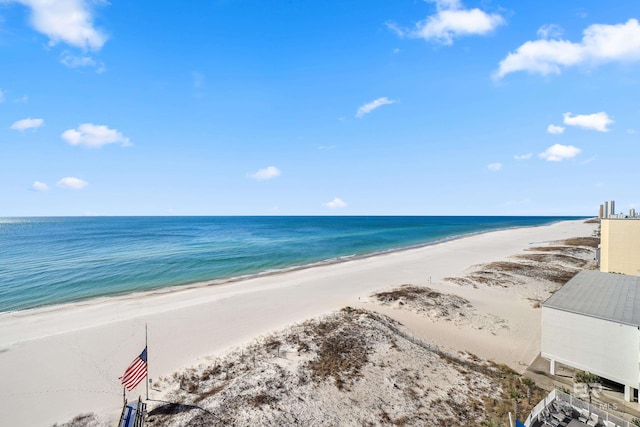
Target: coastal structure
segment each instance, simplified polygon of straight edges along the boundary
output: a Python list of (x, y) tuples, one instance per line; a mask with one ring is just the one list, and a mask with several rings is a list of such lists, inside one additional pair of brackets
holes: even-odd
[(636, 277), (586, 270), (579, 273), (542, 304), (542, 326), (541, 349), (542, 357), (550, 361), (550, 373), (555, 376), (556, 363), (593, 373), (603, 378), (624, 385), (625, 400), (632, 401), (640, 381), (640, 277)]
[(599, 206), (599, 212), (598, 217), (601, 219), (607, 219), (614, 218), (618, 219), (639, 218), (636, 212), (636, 208), (630, 208), (627, 216), (623, 212), (617, 213), (615, 211), (615, 200), (605, 201), (605, 202)]
[(636, 425), (606, 411), (599, 405), (593, 405), (576, 397), (557, 389), (553, 389), (550, 393), (535, 406), (523, 424), (527, 427), (570, 426), (579, 425), (615, 427), (632, 427)]
[(632, 218), (609, 218), (601, 220), (601, 240), (599, 254), (600, 271), (607, 273), (618, 273), (627, 275), (638, 276), (640, 269), (640, 220)]
[(609, 201), (606, 201), (602, 204), (599, 205), (599, 210), (598, 217), (601, 219), (608, 219), (612, 218), (621, 219), (627, 219), (632, 218), (639, 219), (638, 215), (635, 208), (630, 208), (628, 216), (621, 212), (616, 214), (615, 210), (615, 203), (614, 199)]
[(602, 204), (600, 205), (599, 214), (599, 218), (604, 219), (608, 218), (615, 214), (615, 202), (616, 201), (612, 200), (610, 201), (606, 201)]

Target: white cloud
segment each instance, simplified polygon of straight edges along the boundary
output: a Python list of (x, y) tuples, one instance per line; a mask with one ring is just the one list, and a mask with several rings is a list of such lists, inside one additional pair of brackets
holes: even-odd
[(14, 130), (23, 131), (29, 129), (36, 129), (40, 127), (44, 124), (44, 120), (40, 118), (34, 119), (28, 118), (26, 119), (19, 120), (11, 124), (10, 129)]
[(565, 159), (570, 159), (578, 155), (582, 151), (578, 148), (570, 145), (567, 145), (556, 144), (548, 148), (544, 152), (539, 154), (539, 157), (548, 161), (553, 161), (557, 162), (561, 161)]
[(607, 116), (607, 112), (602, 112), (586, 115), (578, 115), (572, 116), (572, 113), (568, 112), (563, 115), (565, 125), (582, 127), (582, 128), (595, 130), (601, 132), (607, 132), (610, 130), (606, 127), (615, 122)]
[(257, 180), (268, 180), (280, 176), (281, 172), (277, 167), (271, 166), (266, 167), (268, 168), (263, 168), (252, 174), (249, 174), (250, 177)]
[(358, 108), (355, 117), (360, 118), (374, 110), (384, 105), (397, 103), (395, 100), (391, 100), (386, 97), (381, 97)]
[(14, 102), (17, 103), (27, 103), (29, 99), (29, 98), (26, 94), (21, 97), (15, 99)]
[(64, 65), (70, 68), (84, 67), (89, 66), (95, 66), (96, 64), (95, 60), (88, 56), (76, 56), (72, 55), (66, 52), (62, 56), (61, 61)]
[(500, 163), (492, 163), (488, 165), (487, 168), (492, 171), (500, 171), (502, 168), (502, 164)]
[(526, 42), (513, 52), (509, 53), (499, 64), (499, 69), (493, 76), (499, 79), (512, 72), (523, 71), (545, 75), (561, 73), (562, 68), (581, 65), (596, 65), (609, 62), (628, 62), (640, 60), (640, 25), (637, 19), (630, 19), (626, 23), (613, 25), (599, 24), (592, 24), (584, 30), (582, 40), (576, 43), (562, 39), (552, 40), (542, 39)]
[(538, 40), (536, 41), (528, 41), (517, 49), (515, 53), (511, 53), (504, 59), (500, 62), (498, 71), (495, 75), (496, 78), (501, 78), (510, 73), (525, 70), (534, 73), (545, 75), (553, 73), (560, 74), (560, 65), (567, 66), (574, 65), (582, 61), (582, 49), (576, 44), (562, 40)]
[(451, 45), (454, 38), (469, 35), (484, 35), (492, 31), (499, 26), (505, 23), (504, 18), (498, 14), (489, 14), (477, 8), (471, 9), (465, 9), (459, 0), (426, 0), (436, 4), (437, 10), (436, 14), (431, 16), (424, 20), (417, 23), (416, 28), (410, 31), (389, 27), (402, 35), (406, 34), (415, 38), (422, 38), (426, 40), (433, 40), (445, 45)]
[(72, 145), (82, 145), (93, 148), (98, 148), (107, 144), (118, 143), (123, 146), (127, 146), (131, 145), (129, 139), (116, 130), (103, 125), (96, 125), (89, 123), (78, 125), (78, 129), (69, 129), (61, 134), (61, 138), (63, 139)]
[(70, 68), (89, 67), (93, 67), (97, 68), (97, 73), (103, 73), (107, 69), (102, 61), (97, 61), (93, 58), (89, 56), (85, 55), (81, 56), (77, 56), (73, 55), (67, 51), (62, 53), (60, 61), (64, 65)]
[(347, 207), (347, 203), (345, 202), (341, 199), (336, 197), (331, 201), (324, 204), (322, 205), (325, 207), (331, 209), (343, 208)]
[(514, 159), (519, 161), (523, 160), (527, 160), (531, 158), (532, 157), (532, 153), (526, 153), (528, 154), (518, 155), (514, 155)]
[(402, 38), (403, 37), (407, 34), (407, 30), (404, 29), (397, 25), (396, 23), (392, 22), (387, 22), (385, 24), (389, 30), (390, 30), (395, 33), (398, 37)]
[(458, 9), (462, 7), (461, 2), (460, 0), (425, 0), (425, 1), (433, 3), (435, 3), (438, 9)]
[(0, 103), (4, 102), (5, 96), (4, 98), (4, 93), (2, 89), (0, 89)]
[(553, 38), (559, 38), (563, 33), (563, 29), (559, 26), (555, 24), (548, 24), (544, 25), (538, 29), (537, 34), (540, 38), (544, 39)]
[(85, 49), (99, 50), (104, 44), (107, 38), (102, 32), (94, 28), (92, 12), (90, 6), (95, 3), (89, 0), (7, 0), (11, 2), (16, 2), (22, 4), (31, 10), (30, 21), (35, 30), (48, 36), (50, 45), (54, 45), (61, 41), (69, 45)]
[(42, 192), (47, 191), (49, 188), (49, 186), (45, 183), (39, 181), (35, 181), (32, 185), (32, 189), (35, 191)]
[(551, 134), (563, 134), (565, 130), (565, 127), (551, 124), (547, 127), (547, 132)]
[(78, 178), (74, 177), (65, 177), (58, 181), (56, 185), (60, 188), (78, 190), (83, 188), (87, 186), (88, 182)]

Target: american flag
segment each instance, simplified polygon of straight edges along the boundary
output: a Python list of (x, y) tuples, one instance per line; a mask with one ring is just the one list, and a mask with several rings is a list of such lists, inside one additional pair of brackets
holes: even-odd
[(136, 387), (147, 375), (147, 348), (145, 347), (141, 354), (134, 360), (119, 379), (120, 379), (122, 384), (130, 391)]

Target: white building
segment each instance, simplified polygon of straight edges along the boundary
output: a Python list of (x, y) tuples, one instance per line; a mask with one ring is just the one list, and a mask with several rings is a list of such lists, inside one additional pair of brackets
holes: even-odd
[(550, 373), (555, 376), (555, 364), (560, 363), (578, 369), (593, 373), (601, 377), (624, 385), (626, 401), (633, 401), (634, 389), (638, 389), (640, 382), (640, 277), (590, 271), (582, 271), (542, 304), (542, 333), (541, 352), (543, 357), (550, 360)]

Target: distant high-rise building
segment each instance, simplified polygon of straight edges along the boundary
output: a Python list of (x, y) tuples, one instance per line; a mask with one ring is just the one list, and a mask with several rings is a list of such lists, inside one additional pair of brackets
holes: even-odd
[(599, 218), (604, 218), (604, 205), (602, 204), (600, 204), (599, 209)]
[(605, 201), (603, 207), (602, 205), (603, 211), (601, 218), (605, 218), (603, 219), (609, 218), (614, 215), (615, 215), (615, 202), (616, 201), (613, 200), (609, 201)]
[(629, 217), (631, 218), (635, 218), (636, 216), (636, 210), (633, 208), (632, 207), (629, 211)]

